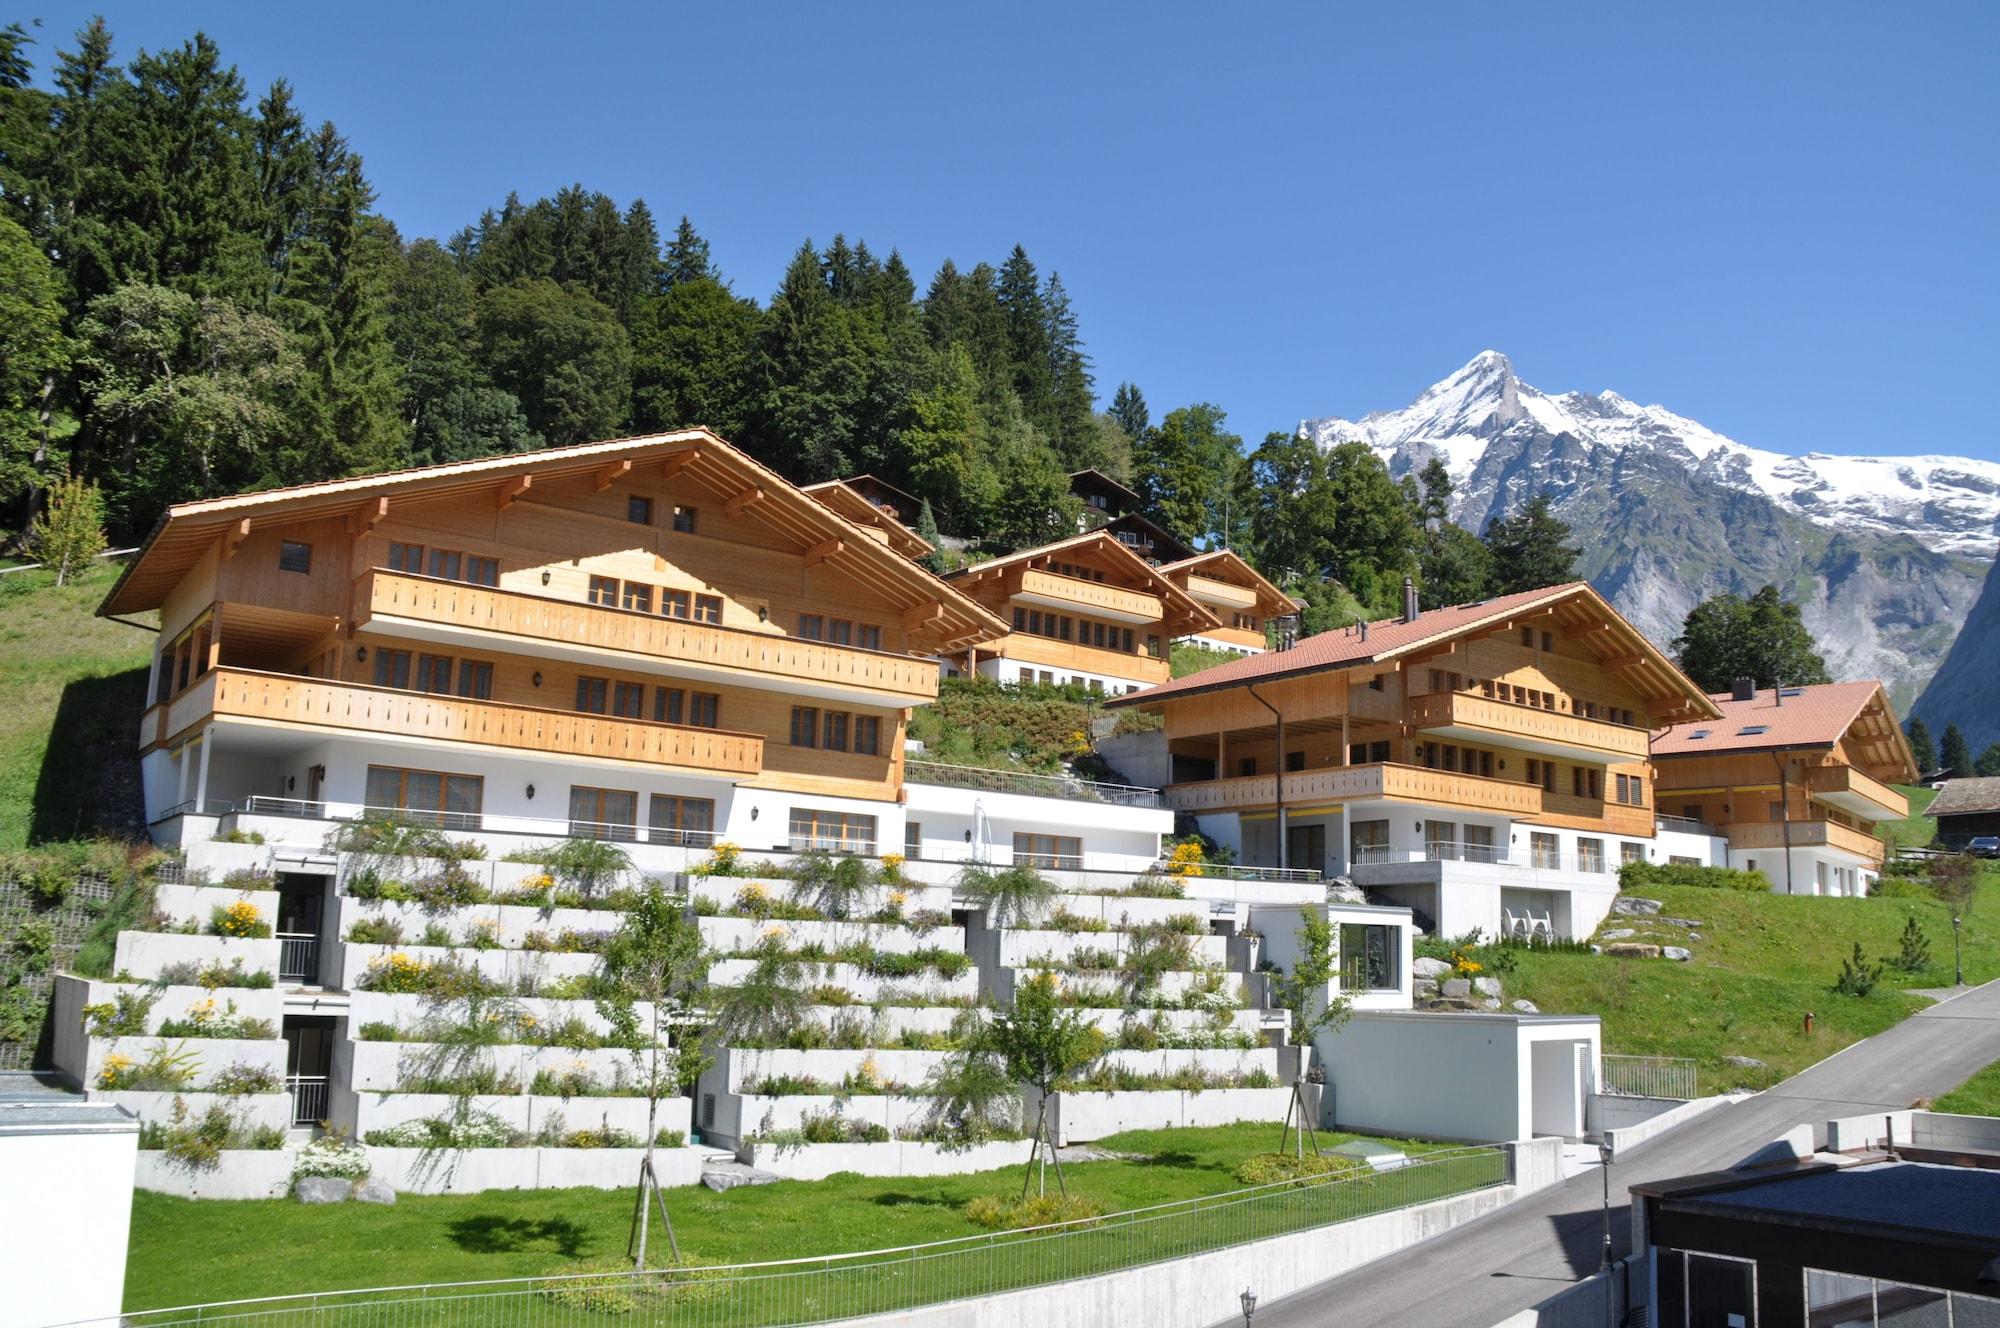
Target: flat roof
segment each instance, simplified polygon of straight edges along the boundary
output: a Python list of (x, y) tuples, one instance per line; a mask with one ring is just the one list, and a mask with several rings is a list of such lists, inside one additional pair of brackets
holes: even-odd
[(29, 1071), (0, 1071), (0, 1135), (41, 1135), (102, 1132), (135, 1134), (140, 1126), (137, 1118), (114, 1103), (89, 1102), (83, 1095), (60, 1087), (52, 1079)]
[(1816, 1168), (1743, 1178), (1723, 1189), (1674, 1191), (1672, 1182), (1663, 1182), (1653, 1191), (1682, 1211), (1704, 1211), (1754, 1220), (1760, 1215), (1796, 1218), (1800, 1226), (1950, 1236), (2000, 1242), (2000, 1171), (1913, 1161), (1888, 1160), (1843, 1167)]

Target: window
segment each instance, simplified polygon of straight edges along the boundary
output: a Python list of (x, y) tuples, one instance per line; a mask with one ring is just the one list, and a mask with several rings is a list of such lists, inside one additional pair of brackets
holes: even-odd
[(1305, 753), (1301, 751), (1291, 751), (1286, 753), (1285, 768), (1287, 772), (1302, 772), (1305, 768)]
[(1339, 930), (1339, 968), (1341, 989), (1348, 991), (1382, 990), (1398, 987), (1397, 960), (1401, 954), (1397, 928), (1381, 925), (1344, 923)]
[(416, 661), (415, 686), (418, 691), (449, 694), (452, 690), (453, 661), (450, 657), (424, 654), (418, 656)]
[(798, 638), (816, 641), (824, 639), (824, 621), (821, 615), (802, 614), (799, 618)]
[(1027, 610), (1016, 605), (1013, 609), (1013, 627), (1016, 632), (1026, 632)]
[(1534, 645), (1534, 629), (1526, 628), (1521, 629), (1521, 642), (1523, 646), (1532, 649)]
[(1622, 864), (1644, 861), (1644, 845), (1638, 842), (1630, 841), (1620, 841), (1620, 860)]
[(1531, 837), (1531, 855), (1532, 865), (1538, 869), (1557, 869), (1560, 865), (1559, 840), (1554, 833), (1532, 832)]
[(643, 684), (620, 681), (614, 684), (612, 699), (611, 713), (620, 717), (636, 719), (643, 717), (645, 688)]
[(1153, 658), (1160, 658), (1162, 649), (1160, 636), (1149, 634), (1146, 638), (1146, 653)]
[(311, 569), (312, 547), (310, 543), (286, 540), (281, 542), (278, 562), (279, 570), (287, 572), (309, 574)]
[(624, 583), (623, 590), (622, 607), (629, 611), (651, 614), (653, 606), (653, 586), (629, 581)]
[(822, 747), (832, 751), (845, 751), (848, 745), (849, 715), (842, 711), (826, 711), (823, 720)]
[(632, 523), (650, 526), (653, 521), (653, 500), (649, 497), (631, 494), (628, 498), (627, 520)]
[(663, 588), (660, 593), (659, 602), (659, 611), (662, 616), (683, 619), (690, 618), (690, 597), (688, 592)]
[(632, 791), (576, 786), (570, 788), (568, 834), (573, 837), (629, 841), (636, 839), (637, 793)]
[(906, 859), (916, 860), (921, 858), (922, 837), (921, 823), (916, 821), (906, 821), (904, 851)]
[(1579, 798), (1586, 796), (1587, 789), (1586, 782), (1586, 772), (1584, 768), (1580, 767), (1572, 767), (1572, 795)]
[(1367, 685), (1370, 690), (1380, 692), (1384, 690), (1384, 675), (1379, 673), (1370, 677)]
[(680, 689), (657, 687), (654, 693), (654, 709), (653, 718), (656, 723), (683, 724), (685, 711), (685, 692)]
[(718, 727), (719, 695), (695, 692), (691, 694), (689, 700), (689, 717), (687, 721), (690, 725), (713, 728)]
[(620, 582), (615, 578), (592, 575), (589, 579), (588, 598), (590, 603), (607, 607), (616, 607), (619, 599)]
[(1497, 861), (1493, 841), (1494, 834), (1493, 827), (1487, 825), (1467, 824), (1463, 827), (1464, 844), (1463, 855), (1466, 861), (1489, 863)]
[(437, 579), (457, 580), (461, 578), (463, 569), (463, 554), (459, 552), (433, 548), (429, 552), (428, 574)]
[(881, 721), (878, 716), (856, 715), (854, 719), (853, 750), (856, 754), (873, 756), (880, 754), (880, 731)]
[(696, 533), (698, 512), (696, 508), (688, 506), (677, 506), (673, 509), (672, 528), (675, 532), (690, 534)]
[(607, 708), (608, 680), (603, 678), (578, 677), (576, 691), (576, 711), (590, 713), (605, 713)]
[(1553, 638), (1550, 632), (1545, 631), (1540, 633), (1540, 642), (1542, 651), (1547, 652), (1554, 651)]
[(794, 706), (791, 711), (790, 745), (797, 747), (812, 748), (818, 745), (819, 712), (817, 708)]
[(378, 648), (374, 653), (373, 680), (375, 686), (406, 689), (410, 686), (411, 656), (409, 651)]
[(1578, 870), (1593, 873), (1602, 873), (1605, 869), (1604, 843), (1602, 839), (1594, 838), (1578, 838)]
[(499, 561), (493, 558), (467, 554), (464, 579), (469, 583), (492, 587), (498, 585)]
[(1642, 777), (1633, 775), (1617, 774), (1614, 781), (1614, 790), (1617, 802), (1624, 805), (1637, 806), (1645, 806), (1645, 785)]
[(1255, 757), (1239, 758), (1238, 771), (1239, 777), (1254, 777), (1257, 773), (1257, 761)]
[(868, 855), (876, 850), (876, 818), (871, 815), (794, 807), (789, 816), (789, 849), (795, 852), (817, 848), (835, 852)]
[(478, 776), (370, 765), (367, 770), (364, 798), (368, 808), (407, 812), (412, 820), (420, 820), (443, 829), (479, 830), (483, 795), (483, 779)]
[(710, 595), (695, 595), (694, 600), (694, 618), (697, 622), (720, 625), (723, 620), (721, 597)]
[(1350, 865), (1361, 865), (1388, 861), (1390, 853), (1390, 823), (1386, 820), (1355, 821), (1350, 828)]
[(1016, 832), (1013, 836), (1013, 854), (1015, 862), (1031, 864), (1038, 867), (1061, 870), (1082, 870), (1081, 838), (1075, 837)]
[(827, 640), (831, 643), (844, 646), (852, 644), (854, 623), (850, 620), (836, 619), (829, 622)]
[(882, 628), (878, 625), (860, 624), (857, 629), (857, 638), (855, 644), (862, 649), (878, 651), (882, 649)]
[(1768, 732), (1768, 725), (1746, 725), (1738, 729), (1738, 736), (1755, 736), (1764, 734)]
[(1457, 824), (1449, 821), (1425, 820), (1424, 827), (1426, 858), (1431, 861), (1454, 861), (1458, 859)]
[(465, 660), (459, 662), (456, 692), (461, 697), (483, 700), (491, 699), (492, 691), (493, 665), (487, 662)]
[(682, 845), (702, 845), (713, 840), (714, 818), (714, 804), (712, 800), (654, 793), (648, 802), (648, 842)]
[(389, 569), (396, 572), (414, 575), (423, 574), (425, 546), (395, 542), (391, 542), (389, 546), (388, 563)]

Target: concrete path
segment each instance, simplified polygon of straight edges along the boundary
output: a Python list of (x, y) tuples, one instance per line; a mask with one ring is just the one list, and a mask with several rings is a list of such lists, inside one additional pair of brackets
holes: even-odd
[[(1602, 1169), (1595, 1167), (1550, 1190), (1298, 1295), (1257, 1308), (1254, 1328), (1352, 1328), (1422, 1324), (1429, 1328), (1488, 1328), (1593, 1274), (1599, 1266), (1603, 1228)], [(1628, 1253), (1629, 1184), (1727, 1168), (1800, 1124), (1814, 1125), (1816, 1142), (1823, 1143), (1825, 1120), (1893, 1109), (1945, 1093), (2000, 1056), (2000, 980), (1934, 1005), (1755, 1096), (1708, 1112), (1617, 1157), (1610, 1173), (1614, 1259)]]

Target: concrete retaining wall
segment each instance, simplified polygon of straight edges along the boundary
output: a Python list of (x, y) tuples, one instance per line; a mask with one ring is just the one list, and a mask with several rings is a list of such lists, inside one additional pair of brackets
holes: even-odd
[[(635, 1185), (644, 1149), (475, 1149), (448, 1155), (435, 1171), (419, 1173), (420, 1149), (367, 1148), (371, 1173), (403, 1193), (473, 1193), (495, 1189), (622, 1188)], [(290, 1191), (294, 1149), (262, 1151), (228, 1150), (214, 1168), (194, 1170), (174, 1163), (159, 1151), (138, 1152), (136, 1188), (197, 1199), (264, 1199), (284, 1197)], [(689, 1186), (699, 1183), (704, 1158), (699, 1149), (656, 1149), (655, 1167), (662, 1186)]]
[(935, 1144), (910, 1141), (850, 1144), (744, 1145), (738, 1149), (738, 1160), (776, 1174), (797, 1180), (816, 1180), (845, 1171), (867, 1176), (930, 1176), (967, 1174), (1023, 1165), (1032, 1146), (1028, 1140), (998, 1141), (959, 1150), (946, 1150)]
[[(1129, 1130), (1229, 1124), (1244, 1121), (1270, 1121), (1274, 1127), (1284, 1120), (1290, 1088), (1213, 1088), (1194, 1093), (1171, 1090), (1123, 1092), (1062, 1092), (1056, 1098), (1052, 1112), (1054, 1137), (1060, 1145), (1089, 1142)], [(1032, 1122), (1039, 1108), (1039, 1096), (1031, 1088), (1025, 1095), (1025, 1118)]]

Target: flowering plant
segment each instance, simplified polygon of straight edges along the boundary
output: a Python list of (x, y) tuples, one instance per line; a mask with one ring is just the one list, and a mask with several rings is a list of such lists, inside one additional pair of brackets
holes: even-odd
[(272, 934), (270, 925), (255, 904), (248, 900), (240, 899), (227, 905), (218, 905), (211, 914), (211, 928), (215, 935), (234, 938), (266, 938)]

